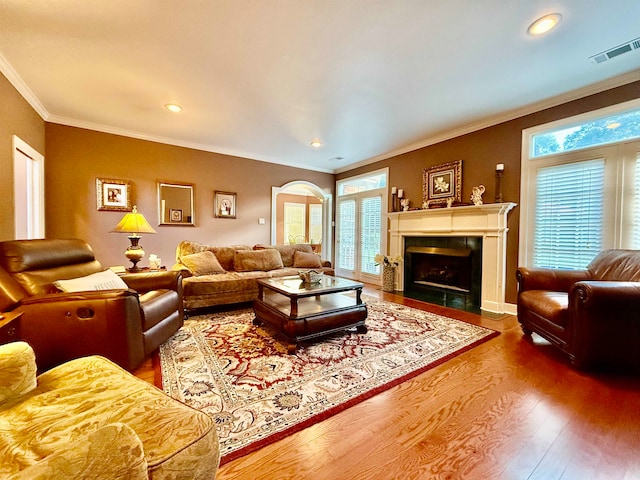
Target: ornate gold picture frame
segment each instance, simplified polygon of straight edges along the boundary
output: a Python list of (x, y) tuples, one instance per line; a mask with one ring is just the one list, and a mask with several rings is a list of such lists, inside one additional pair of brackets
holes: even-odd
[(447, 204), (447, 202), (461, 202), (462, 174), (462, 160), (455, 161), (427, 168), (423, 172), (423, 204), (434, 205)]
[(236, 218), (236, 193), (219, 191), (214, 191), (214, 216), (217, 218)]
[(97, 211), (131, 211), (130, 184), (128, 181), (113, 179), (96, 178)]

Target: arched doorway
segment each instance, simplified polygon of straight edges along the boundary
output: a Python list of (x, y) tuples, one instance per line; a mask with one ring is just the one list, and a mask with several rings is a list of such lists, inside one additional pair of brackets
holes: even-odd
[[(320, 254), (322, 259), (332, 260), (332, 195), (311, 182), (299, 180), (286, 183), (280, 187), (272, 187), (271, 244), (298, 242), (310, 243)], [(304, 214), (304, 226), (303, 231), (298, 232), (290, 238), (286, 233), (287, 228), (285, 210), (285, 204), (289, 204), (287, 208), (292, 212), (298, 210)], [(319, 220), (322, 225), (317, 225)]]

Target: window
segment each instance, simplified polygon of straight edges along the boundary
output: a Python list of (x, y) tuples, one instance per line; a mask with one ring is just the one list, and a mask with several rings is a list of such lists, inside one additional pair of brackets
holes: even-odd
[(305, 243), (305, 225), (306, 205), (301, 203), (285, 202), (284, 205), (284, 237), (286, 241), (292, 244), (295, 243)]
[(557, 165), (541, 168), (537, 172), (537, 196), (535, 217), (536, 225), (534, 236), (534, 252), (533, 265), (539, 267), (581, 269), (601, 250), (602, 244), (603, 214), (603, 193), (604, 161), (600, 159)]
[(322, 232), (323, 228), (322, 217), (322, 204), (309, 204), (309, 239), (310, 243), (314, 244), (321, 243), (322, 239)]
[[(640, 141), (628, 139), (640, 138), (640, 100), (524, 131), (521, 188), (521, 211), (519, 263), (523, 265), (567, 269), (584, 269), (599, 251), (610, 248), (640, 248)], [(614, 120), (621, 124), (607, 128)], [(611, 135), (608, 130), (619, 130), (617, 134)], [(541, 147), (546, 142), (546, 151)]]
[(632, 110), (608, 115), (570, 127), (555, 128), (550, 131), (533, 134), (531, 145), (531, 158), (552, 154), (619, 142), (640, 137), (640, 109), (634, 107)]

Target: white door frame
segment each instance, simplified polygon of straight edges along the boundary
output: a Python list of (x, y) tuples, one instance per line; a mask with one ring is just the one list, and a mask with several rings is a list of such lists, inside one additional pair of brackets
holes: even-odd
[(14, 135), (12, 145), (14, 164), (14, 239), (36, 239), (45, 237), (44, 167), (44, 156), (38, 152), (20, 138)]

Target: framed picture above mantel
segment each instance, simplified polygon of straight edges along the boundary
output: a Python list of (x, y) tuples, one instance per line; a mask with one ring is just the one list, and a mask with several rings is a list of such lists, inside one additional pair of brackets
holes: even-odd
[(462, 160), (459, 160), (426, 168), (423, 170), (423, 204), (432, 205), (450, 204), (453, 202), (461, 202), (462, 176)]

